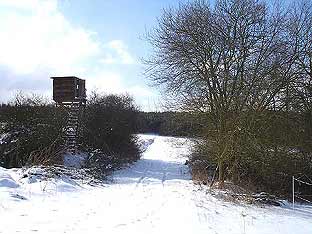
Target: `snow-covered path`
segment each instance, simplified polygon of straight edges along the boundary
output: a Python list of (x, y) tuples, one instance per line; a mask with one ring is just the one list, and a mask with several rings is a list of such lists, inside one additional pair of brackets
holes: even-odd
[[(102, 187), (91, 187), (87, 186), (83, 188), (55, 183), (55, 189), (44, 189), (42, 185), (34, 184), (30, 187), (16, 186), (6, 189), (0, 187), (0, 233), (123, 233), (198, 233), (243, 234), (253, 233), (272, 234), (277, 233), (312, 234), (312, 209), (303, 207), (300, 211), (293, 211), (289, 209), (276, 207), (262, 208), (252, 206), (236, 205), (219, 200), (202, 190), (191, 181), (187, 166), (184, 165), (189, 148), (188, 140), (178, 138), (147, 136), (142, 136), (145, 140), (149, 140), (151, 144), (141, 159), (129, 168), (118, 171), (111, 178), (112, 182)], [(28, 200), (22, 200), (5, 194), (20, 194)]]

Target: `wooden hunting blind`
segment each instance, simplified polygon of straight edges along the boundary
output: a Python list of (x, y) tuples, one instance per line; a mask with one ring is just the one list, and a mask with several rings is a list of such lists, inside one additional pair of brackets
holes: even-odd
[(86, 99), (86, 97), (85, 80), (79, 78), (74, 76), (68, 76), (64, 77), (51, 77), (52, 80), (53, 78), (53, 99), (55, 102), (60, 104), (65, 103), (85, 103)]
[(85, 80), (79, 78), (74, 76), (66, 76), (62, 77), (51, 77), (53, 80), (53, 99), (56, 103), (58, 107), (65, 108), (67, 115), (67, 123), (63, 130), (66, 146), (68, 152), (74, 154), (77, 152), (77, 139), (79, 132), (79, 125), (81, 116), (83, 113), (86, 102), (86, 97)]

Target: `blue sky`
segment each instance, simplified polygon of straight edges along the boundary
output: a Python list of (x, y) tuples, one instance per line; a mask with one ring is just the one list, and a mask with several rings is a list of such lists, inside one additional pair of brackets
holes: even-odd
[(157, 24), (157, 19), (161, 14), (163, 8), (177, 5), (188, 0), (68, 0), (0, 0), (0, 83), (0, 102), (5, 102), (17, 92), (21, 90), (27, 92), (39, 93), (51, 97), (52, 84), (48, 77), (53, 76), (75, 75), (86, 79), (88, 91), (96, 89), (101, 92), (112, 93), (122, 93), (127, 92), (134, 96), (137, 103), (144, 110), (154, 110), (160, 108), (158, 104), (160, 97), (158, 90), (149, 86), (143, 74), (144, 68), (140, 58), (148, 56), (151, 52), (150, 46), (144, 39), (145, 32)]

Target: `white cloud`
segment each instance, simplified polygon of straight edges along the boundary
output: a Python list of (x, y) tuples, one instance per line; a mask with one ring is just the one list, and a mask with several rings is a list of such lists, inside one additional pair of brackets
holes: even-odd
[(137, 85), (130, 87), (127, 89), (129, 93), (138, 97), (142, 97), (144, 98), (149, 97), (153, 97), (155, 94), (150, 89), (143, 86)]
[[(93, 38), (93, 33), (81, 28), (73, 26), (63, 15), (57, 8), (57, 1), (51, 0), (47, 1), (25, 0), (5, 0), (0, 2), (0, 7), (7, 7), (5, 12), (0, 15), (0, 64), (7, 66), (17, 74), (29, 74), (39, 70), (49, 70), (58, 73), (72, 72), (73, 67), (77, 68), (79, 64), (90, 57), (98, 55), (100, 48), (99, 42)], [(21, 9), (25, 11), (20, 12)]]
[(118, 73), (107, 71), (100, 71), (93, 74), (89, 74), (87, 84), (86, 82), (87, 87), (86, 87), (89, 92), (95, 90), (99, 92), (110, 93), (120, 93), (124, 92), (121, 75)]
[(0, 5), (4, 7), (11, 7), (21, 9), (35, 9), (41, 6), (51, 6), (56, 7), (54, 6), (58, 3), (57, 2), (56, 0), (42, 1), (40, 3), (40, 0), (1, 0)]
[(122, 42), (124, 41), (118, 40), (114, 40), (108, 43), (108, 44), (110, 48), (114, 49), (119, 56), (120, 56), (122, 63), (127, 64), (131, 64), (135, 63), (135, 61), (133, 57), (132, 57), (128, 51), (128, 50), (127, 46)]
[(104, 58), (100, 59), (100, 62), (104, 64), (136, 64), (136, 61), (134, 57), (129, 53), (127, 45), (121, 40), (112, 40), (105, 45), (105, 48), (109, 49), (111, 53), (107, 53)]
[(124, 80), (121, 74), (111, 71), (99, 71), (92, 74), (88, 74), (88, 78), (87, 87), (88, 91), (91, 91), (96, 90), (100, 92), (109, 93), (119, 94), (122, 93), (127, 93), (134, 96), (139, 97), (153, 97), (154, 93), (148, 88), (141, 85), (126, 86), (124, 83)]
[(92, 91), (109, 94), (124, 94), (126, 93), (134, 97), (136, 102), (142, 109), (146, 111), (159, 110), (159, 108), (156, 103), (158, 103), (158, 99), (159, 99), (158, 95), (149, 88), (143, 85), (137, 85), (127, 86), (124, 84), (124, 80), (121, 74), (113, 71), (99, 71), (92, 74), (88, 74), (88, 79), (86, 84), (87, 86), (87, 92), (88, 96)]

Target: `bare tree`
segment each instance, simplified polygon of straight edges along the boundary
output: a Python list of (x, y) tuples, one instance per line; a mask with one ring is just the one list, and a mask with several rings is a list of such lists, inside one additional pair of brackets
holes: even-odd
[(289, 42), (292, 46), (294, 53), (295, 60), (294, 67), (294, 79), (291, 85), (291, 91), (290, 96), (295, 100), (294, 104), (295, 104), (294, 108), (302, 110), (306, 112), (312, 112), (312, 6), (310, 1), (300, 1), (293, 4), (289, 14), (288, 33), (290, 39)]
[[(223, 183), (226, 171), (234, 171), (239, 159), (235, 149), (238, 135), (245, 134), (253, 137), (249, 131), (256, 122), (255, 115), (268, 110), (281, 110), (288, 106), (290, 87), (298, 77), (298, 72), (305, 73), (304, 83), (308, 82), (306, 76), (311, 74), (311, 34), (307, 31), (311, 22), (310, 9), (305, 14), (303, 8), (299, 10), (300, 14), (294, 10), (291, 14), (293, 18), (302, 17), (306, 20), (298, 19), (298, 23), (304, 24), (305, 30), (296, 31), (297, 26), (290, 16), (290, 10), (285, 10), (278, 4), (269, 5), (259, 0), (218, 0), (213, 8), (207, 1), (200, 0), (182, 5), (177, 9), (166, 9), (159, 21), (158, 27), (151, 31), (148, 37), (155, 50), (153, 56), (146, 62), (149, 66), (148, 75), (159, 85), (163, 86), (167, 92), (173, 95), (176, 103), (179, 103), (181, 108), (209, 113), (211, 120), (214, 125), (214, 143), (219, 172), (219, 182)], [(301, 50), (292, 40), (302, 40)], [(300, 84), (299, 91), (305, 85)]]

